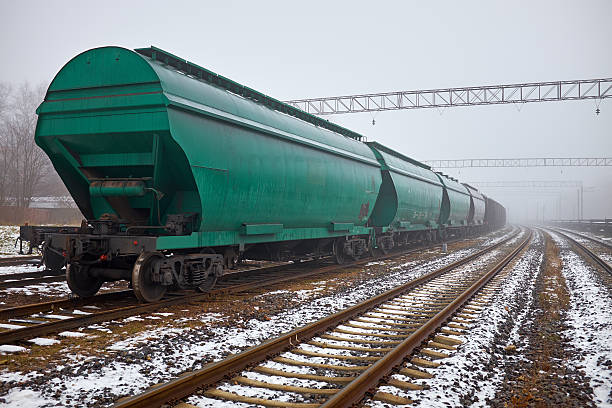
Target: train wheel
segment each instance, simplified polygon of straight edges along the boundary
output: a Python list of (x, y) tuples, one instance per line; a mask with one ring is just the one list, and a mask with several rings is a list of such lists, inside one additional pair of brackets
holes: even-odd
[(100, 288), (103, 282), (101, 279), (93, 277), (88, 273), (90, 267), (76, 263), (67, 264), (66, 271), (66, 278), (68, 285), (72, 292), (81, 297), (90, 297), (95, 295)]
[(155, 302), (161, 299), (167, 290), (167, 287), (151, 280), (153, 268), (152, 268), (154, 261), (163, 258), (163, 255), (157, 252), (144, 252), (139, 255), (134, 266), (132, 273), (132, 284), (135, 295), (141, 302)]
[(333, 243), (333, 252), (334, 258), (336, 263), (341, 265), (345, 263), (344, 244), (344, 240), (341, 238), (337, 238)]
[(197, 290), (204, 293), (209, 292), (215, 285), (218, 278), (223, 275), (223, 266), (219, 265), (215, 265), (204, 282), (196, 288)]

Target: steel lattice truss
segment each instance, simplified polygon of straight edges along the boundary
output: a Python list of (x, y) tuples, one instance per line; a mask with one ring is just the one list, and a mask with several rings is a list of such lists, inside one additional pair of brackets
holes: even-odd
[(583, 181), (550, 181), (528, 180), (520, 180), (518, 181), (481, 181), (471, 182), (468, 184), (483, 188), (557, 188), (555, 189), (564, 188), (583, 188)]
[(321, 115), (407, 109), (432, 108), (500, 104), (512, 104), (534, 102), (595, 99), (612, 98), (612, 78), (598, 79), (531, 83), (424, 90), (404, 91), (304, 99), (285, 101), (290, 105), (312, 114)]
[(484, 167), (597, 167), (612, 166), (612, 157), (606, 157), (602, 158), (521, 158), (499, 159), (459, 159), (437, 160), (429, 160), (423, 162), (436, 169), (451, 168)]

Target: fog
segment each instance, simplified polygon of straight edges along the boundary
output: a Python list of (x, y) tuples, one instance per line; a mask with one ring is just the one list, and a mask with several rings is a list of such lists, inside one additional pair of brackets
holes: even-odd
[[(0, 6), (0, 44), (4, 62), (0, 67), (0, 80), (17, 84), (24, 81), (48, 83), (66, 61), (92, 46), (115, 45), (132, 48), (154, 45), (282, 100), (345, 94), (508, 83), (612, 77), (612, 55), (610, 51), (612, 2), (604, 1), (519, 1), (507, 2), (471, 1), (423, 2), (320, 1), (300, 2), (107, 1), (103, 2), (61, 1), (2, 2)], [(601, 114), (595, 115), (596, 101), (585, 101), (532, 103), (519, 106), (503, 105), (340, 115), (326, 117), (417, 159), (561, 157), (612, 157), (612, 100), (601, 101)], [(444, 170), (464, 182), (501, 181), (575, 181), (583, 183), (584, 218), (612, 217), (612, 167), (575, 168), (557, 167), (553, 168), (469, 168)], [(577, 187), (526, 189), (488, 187), (480, 189), (508, 207), (511, 221), (578, 217)]]

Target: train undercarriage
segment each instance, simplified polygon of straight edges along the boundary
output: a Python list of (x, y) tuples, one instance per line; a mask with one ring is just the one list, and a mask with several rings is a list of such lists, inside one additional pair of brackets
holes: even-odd
[(451, 238), (462, 238), (475, 233), (482, 233), (486, 226), (479, 226), (433, 230), (375, 233), (368, 235), (353, 235), (331, 238), (246, 245), (240, 250), (239, 246), (181, 249), (158, 251), (156, 247), (156, 236), (136, 235), (125, 235), (93, 223), (77, 227), (42, 227), (30, 226), (22, 227), (20, 239), (25, 240), (31, 239), (30, 245), (39, 246), (43, 256), (42, 261), (47, 269), (58, 271), (65, 266), (67, 282), (72, 292), (81, 297), (89, 297), (95, 295), (104, 283), (123, 280), (128, 281), (138, 299), (144, 302), (154, 302), (159, 300), (169, 291), (186, 289), (207, 292), (213, 288), (218, 278), (234, 269), (244, 259), (285, 262), (332, 257), (336, 263), (341, 264), (365, 257), (385, 254), (395, 248), (437, 242), (443, 242)]

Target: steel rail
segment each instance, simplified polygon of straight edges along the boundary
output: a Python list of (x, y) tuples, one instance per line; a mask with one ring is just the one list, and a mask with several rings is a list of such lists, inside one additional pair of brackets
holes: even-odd
[(164, 384), (155, 386), (138, 395), (130, 397), (116, 403), (114, 408), (158, 407), (170, 401), (186, 397), (199, 389), (208, 387), (222, 380), (232, 374), (265, 360), (290, 348), (297, 343), (313, 337), (332, 327), (368, 310), (415, 287), (427, 282), (449, 271), (474, 260), (508, 242), (520, 234), (520, 231), (515, 233), (499, 242), (450, 264), (348, 308), (256, 346), (251, 347), (240, 353), (233, 355), (228, 358), (208, 365), (196, 371), (184, 374), (179, 377)]
[[(117, 290), (98, 294), (92, 297), (85, 298), (75, 297), (31, 304), (0, 309), (0, 320), (4, 320), (16, 317), (25, 316), (38, 313), (56, 310), (99, 304), (108, 301), (112, 301), (123, 298), (135, 298), (132, 290)], [(279, 265), (270, 267), (250, 269), (237, 272), (226, 275), (222, 278), (233, 279), (244, 274), (259, 272), (264, 272), (268, 273), (286, 265)], [(221, 289), (216, 289), (216, 293), (221, 291)], [(219, 284), (224, 283), (221, 280)]]
[(515, 249), (458, 297), (391, 351), (363, 372), (345, 387), (331, 397), (322, 407), (327, 408), (349, 407), (361, 401), (369, 390), (377, 386), (381, 379), (389, 374), (409, 356), (428, 338), (433, 334), (456, 312), (462, 307), (483, 287), (498, 273), (506, 267), (522, 250), (532, 240), (533, 232), (531, 229), (528, 237)]
[(587, 255), (596, 263), (600, 266), (607, 272), (612, 275), (612, 267), (605, 261), (598, 256), (592, 251), (582, 244), (570, 236), (562, 232), (555, 229), (550, 229), (546, 228), (546, 230), (554, 232), (564, 237), (581, 250)]
[(5, 281), (11, 279), (22, 279), (35, 278), (49, 276), (65, 276), (65, 270), (58, 271), (46, 270), (41, 271), (27, 272), (20, 272), (5, 274), (0, 275), (0, 281)]
[[(56, 275), (47, 274), (47, 276), (31, 278), (28, 278), (24, 276), (20, 278), (25, 278), (27, 279), (13, 280), (6, 280), (0, 281), (0, 289), (22, 287), (36, 284), (45, 283), (61, 282), (66, 280), (65, 274), (60, 276)], [(4, 278), (4, 276), (1, 277)]]
[(40, 263), (40, 256), (32, 255), (25, 256), (1, 258), (0, 259), (0, 267), (21, 265), (31, 263)]
[(128, 296), (133, 296), (133, 290), (120, 290), (98, 294), (91, 298), (73, 298), (56, 300), (1, 309), (0, 310), (0, 320), (6, 320), (11, 318), (30, 315), (32, 314), (56, 310), (83, 306), (121, 298)]
[[(21, 340), (82, 326), (153, 311), (178, 304), (208, 300), (215, 296), (231, 293), (237, 293), (292, 280), (321, 274), (350, 267), (357, 266), (376, 260), (384, 260), (440, 246), (440, 243), (404, 251), (397, 251), (383, 256), (362, 259), (340, 265), (331, 265), (295, 274), (295, 268), (304, 269), (316, 264), (318, 260), (293, 264), (278, 265), (264, 268), (252, 269), (224, 275), (224, 281), (220, 281), (217, 285), (227, 284), (228, 286), (216, 288), (206, 293), (190, 293), (181, 295), (155, 303), (147, 304), (138, 304), (85, 315), (75, 316), (69, 319), (47, 322), (32, 326), (0, 332), (0, 344), (12, 343)], [(116, 300), (126, 296), (133, 297), (133, 290), (108, 292), (91, 298), (66, 299), (21, 306), (10, 308), (0, 309), (0, 320), (55, 310), (89, 305), (111, 300)], [(242, 283), (232, 283), (232, 280), (238, 280), (246, 278), (256, 278), (255, 274), (263, 275), (268, 278), (256, 281), (246, 281)], [(285, 272), (284, 276), (266, 276), (273, 272)]]
[[(252, 289), (262, 286), (297, 278), (305, 274), (297, 274), (281, 278), (271, 278), (258, 282), (247, 282), (230, 286), (226, 288), (215, 289), (207, 293), (190, 293), (152, 303), (130, 305), (90, 314), (75, 316), (69, 319), (46, 322), (31, 326), (0, 332), (0, 344), (6, 344), (63, 330), (70, 329), (143, 313), (155, 311), (162, 308), (192, 302), (207, 300), (216, 295), (228, 293), (234, 293)], [(18, 313), (27, 313), (33, 310), (44, 312), (50, 310), (44, 306), (61, 307), (60, 305), (69, 305), (66, 307), (73, 307), (70, 299), (57, 302), (48, 302), (8, 309), (0, 310), (0, 317), (10, 315), (14, 316)], [(91, 300), (100, 301), (100, 296), (106, 300), (119, 299), (127, 292), (134, 293), (130, 291), (121, 291), (96, 296)], [(82, 304), (90, 304), (93, 302), (83, 299)], [(282, 266), (274, 266), (269, 269), (275, 269)], [(258, 272), (263, 271), (258, 268)]]

